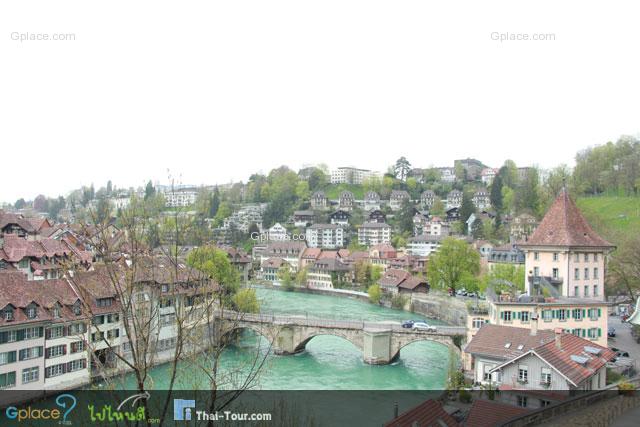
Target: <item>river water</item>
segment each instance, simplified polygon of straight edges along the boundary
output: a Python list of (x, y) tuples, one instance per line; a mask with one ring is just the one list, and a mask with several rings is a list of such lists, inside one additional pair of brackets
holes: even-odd
[[(323, 335), (313, 338), (306, 346), (306, 350), (299, 354), (288, 356), (268, 355), (258, 377), (252, 383), (252, 388), (259, 390), (427, 390), (442, 389), (445, 385), (450, 351), (445, 346), (430, 342), (415, 342), (403, 348), (397, 361), (389, 365), (376, 366), (363, 363), (361, 351), (348, 341), (337, 336)], [(408, 312), (378, 306), (359, 300), (342, 297), (290, 292), (260, 288), (256, 290), (261, 304), (261, 311), (266, 313), (298, 315), (336, 319), (375, 321), (400, 321), (409, 319), (424, 320), (432, 324), (443, 324)], [(253, 362), (266, 352), (266, 340), (250, 331), (246, 331), (237, 345), (226, 350), (221, 358), (222, 371), (234, 371), (234, 376), (223, 388), (235, 388), (243, 373), (248, 371)], [(181, 369), (175, 389), (207, 388), (203, 375), (192, 369)], [(151, 374), (154, 389), (166, 389), (169, 366), (154, 367)], [(131, 378), (127, 378), (123, 387), (135, 388)]]

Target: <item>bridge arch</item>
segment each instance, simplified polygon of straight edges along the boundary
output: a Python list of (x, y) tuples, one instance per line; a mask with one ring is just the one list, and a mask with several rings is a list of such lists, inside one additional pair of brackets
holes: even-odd
[(363, 351), (363, 345), (361, 339), (355, 338), (339, 331), (326, 330), (318, 330), (320, 331), (315, 331), (304, 334), (297, 340), (297, 345), (296, 343), (293, 351), (297, 353), (305, 350), (307, 344), (314, 338), (320, 336), (328, 336), (337, 337), (349, 342), (352, 345), (361, 352)]
[(428, 342), (435, 343), (447, 347), (452, 350), (457, 357), (461, 359), (461, 350), (455, 343), (451, 336), (435, 335), (428, 335), (423, 335), (407, 337), (396, 337), (392, 345), (392, 356), (391, 360), (396, 360), (400, 357), (400, 353), (403, 348), (409, 345), (419, 342)]
[(246, 323), (248, 324), (239, 323), (241, 324), (234, 324), (224, 328), (221, 338), (228, 337), (235, 333), (243, 330), (247, 330), (251, 331), (260, 336), (264, 338), (268, 341), (270, 345), (274, 342), (274, 338), (272, 330), (268, 328), (263, 327), (259, 324)]

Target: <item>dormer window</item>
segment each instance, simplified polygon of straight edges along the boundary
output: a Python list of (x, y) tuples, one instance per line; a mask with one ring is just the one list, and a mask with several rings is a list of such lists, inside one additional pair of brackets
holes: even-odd
[(56, 318), (60, 318), (60, 307), (56, 306), (54, 306), (52, 312), (53, 317)]
[(76, 303), (73, 307), (73, 313), (77, 316), (81, 315), (82, 311), (79, 303)]
[(34, 306), (28, 306), (26, 310), (26, 314), (29, 319), (33, 319), (36, 317), (37, 313), (36, 307)]
[(13, 321), (14, 319), (14, 317), (13, 310), (9, 308), (5, 310), (3, 314), (3, 317), (5, 321)]

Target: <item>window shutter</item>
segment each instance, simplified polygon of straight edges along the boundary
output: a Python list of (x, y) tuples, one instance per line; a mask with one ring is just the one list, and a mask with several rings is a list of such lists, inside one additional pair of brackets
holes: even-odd
[(521, 312), (517, 312), (516, 314), (518, 315), (516, 316), (518, 320), (519, 319), (520, 321), (521, 317)]
[(69, 335), (69, 326), (64, 326), (63, 329), (63, 336), (65, 336), (65, 337)]
[(598, 317), (601, 317), (601, 310), (602, 309), (598, 308)]
[(582, 337), (585, 337), (586, 335), (586, 330), (584, 329), (582, 329)]
[(500, 313), (500, 319), (503, 320), (504, 320), (504, 313), (502, 310)]
[(598, 328), (598, 337), (601, 337), (602, 333), (602, 332), (601, 328)]
[(566, 315), (567, 319), (570, 319), (571, 317), (571, 311), (570, 309), (566, 309)]
[(586, 310), (584, 309), (582, 309), (582, 316), (583, 318), (586, 317)]

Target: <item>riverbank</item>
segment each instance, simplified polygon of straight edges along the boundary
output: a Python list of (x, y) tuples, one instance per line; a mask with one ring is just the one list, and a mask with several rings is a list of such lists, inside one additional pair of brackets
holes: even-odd
[[(417, 314), (426, 317), (436, 319), (446, 324), (453, 326), (466, 326), (467, 314), (467, 308), (465, 302), (457, 298), (450, 297), (447, 295), (431, 292), (428, 294), (414, 294), (410, 295), (407, 304), (401, 309), (407, 312)], [(368, 293), (343, 289), (313, 289), (309, 288), (295, 287), (292, 292), (320, 295), (333, 296), (358, 300), (364, 302), (370, 303)], [(263, 288), (287, 292), (278, 285), (268, 284), (252, 284), (251, 287)], [(380, 305), (387, 308), (391, 308), (391, 300), (384, 300)]]

